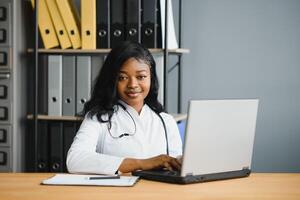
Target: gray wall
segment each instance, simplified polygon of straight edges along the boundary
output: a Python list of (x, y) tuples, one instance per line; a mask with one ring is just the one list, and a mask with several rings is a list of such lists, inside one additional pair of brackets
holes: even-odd
[(183, 0), (183, 47), (191, 49), (191, 53), (183, 57), (183, 83), (182, 108), (186, 111), (188, 99), (254, 98), (259, 98), (260, 100), (252, 167), (255, 172), (300, 172), (300, 0)]

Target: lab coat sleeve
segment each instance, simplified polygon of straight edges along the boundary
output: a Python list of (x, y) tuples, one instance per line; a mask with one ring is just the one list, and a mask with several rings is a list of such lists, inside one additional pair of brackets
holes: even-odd
[(180, 136), (179, 130), (176, 122), (174, 118), (170, 115), (166, 113), (162, 113), (161, 115), (163, 118), (164, 119), (167, 131), (169, 150), (169, 155), (173, 157), (177, 157), (182, 155), (182, 142)]
[[(66, 162), (68, 171), (71, 173), (80, 173), (111, 174), (115, 174), (118, 169), (124, 158), (103, 154), (96, 152), (97, 145), (99, 139), (104, 138), (102, 137), (104, 133), (102, 128), (103, 124), (99, 123), (95, 116), (91, 119), (86, 117), (82, 123), (79, 130), (76, 135), (72, 144), (68, 152), (67, 158)], [(102, 141), (99, 142), (102, 143)]]

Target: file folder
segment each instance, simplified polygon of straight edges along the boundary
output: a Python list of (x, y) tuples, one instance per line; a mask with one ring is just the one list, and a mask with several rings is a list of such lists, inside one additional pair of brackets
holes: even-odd
[(110, 0), (97, 0), (96, 3), (96, 16), (97, 30), (97, 34), (96, 38), (97, 42), (97, 48), (110, 48)]
[(40, 55), (38, 61), (39, 66), (38, 75), (38, 85), (39, 83), (38, 92), (38, 113), (40, 114), (44, 114), (44, 115), (48, 114), (48, 56), (46, 55)]
[(63, 171), (66, 172), (67, 172), (66, 161), (68, 151), (71, 145), (76, 134), (76, 126), (77, 122), (64, 122), (63, 125)]
[(53, 22), (56, 33), (58, 37), (59, 42), (62, 49), (66, 49), (71, 47), (72, 45), (71, 43), (61, 16), (57, 5), (56, 0), (46, 0), (46, 3), (48, 7), (51, 18)]
[(141, 28), (141, 1), (139, 0), (126, 0), (126, 23), (125, 30), (126, 34), (125, 36), (126, 40), (132, 41), (140, 43), (141, 41), (140, 30), (141, 32), (140, 26)]
[(61, 122), (49, 122), (49, 132), (50, 144), (49, 142), (50, 148), (50, 172), (63, 172), (63, 123)]
[(104, 62), (104, 56), (100, 56), (98, 55), (96, 56), (92, 56), (91, 67), (91, 87), (92, 89), (94, 85), (97, 77), (101, 69)]
[[(52, 22), (48, 8), (46, 4), (45, 0), (39, 0), (38, 17), (38, 24), (40, 33), (44, 46), (45, 49), (48, 49), (53, 48), (59, 46), (59, 42), (57, 37), (55, 33), (54, 26)], [(31, 3), (34, 9), (35, 4), (35, 0), (31, 0)]]
[(77, 72), (76, 75), (76, 101), (76, 113), (80, 113), (83, 109), (84, 105), (90, 97), (91, 85), (91, 56), (77, 56), (76, 67)]
[(158, 10), (157, 4), (157, 0), (142, 0), (142, 26), (141, 31), (142, 43), (145, 47), (150, 48), (157, 48), (157, 8)]
[(38, 140), (38, 144), (37, 149), (38, 147), (37, 154), (37, 171), (40, 172), (49, 172), (49, 164), (48, 149), (49, 145), (47, 144), (49, 143), (48, 136), (48, 122), (46, 121), (40, 121), (38, 124), (38, 132), (37, 136)]
[(96, 49), (96, 0), (83, 0), (85, 1), (81, 1), (81, 27), (82, 45), (82, 49)]
[(48, 115), (57, 116), (61, 116), (62, 114), (62, 56), (60, 55), (49, 55), (48, 58)]
[(81, 46), (81, 39), (79, 29), (80, 31), (79, 24), (80, 24), (79, 19), (78, 13), (75, 8), (74, 2), (71, 0), (56, 0), (59, 10), (66, 28), (71, 42), (73, 48), (76, 49), (80, 48)]
[(124, 7), (124, 0), (111, 0), (111, 29), (110, 34), (111, 44), (111, 48), (113, 48), (117, 46), (123, 41), (125, 40), (125, 36), (124, 32), (125, 30)]
[[(172, 2), (171, 0), (160, 0), (160, 4), (161, 22), (161, 29), (162, 35), (161, 33), (162, 41), (162, 48), (173, 49), (177, 49), (178, 47), (177, 38), (176, 38), (174, 21), (173, 18), (173, 13)], [(167, 31), (168, 38), (167, 36), (168, 42), (167, 41), (168, 46), (166, 47), (164, 47), (165, 43), (165, 31), (166, 33), (165, 26), (165, 20), (166, 22), (165, 15), (165, 11), (166, 11), (165, 7), (166, 1), (168, 1), (168, 18), (167, 16), (168, 22), (168, 28), (167, 26), (168, 33)]]
[(76, 57), (67, 55), (63, 57), (63, 62), (62, 81), (62, 89), (63, 87), (62, 94), (62, 115), (67, 116), (74, 116), (75, 114), (75, 107), (76, 100), (75, 102), (76, 95), (75, 97), (76, 89)]

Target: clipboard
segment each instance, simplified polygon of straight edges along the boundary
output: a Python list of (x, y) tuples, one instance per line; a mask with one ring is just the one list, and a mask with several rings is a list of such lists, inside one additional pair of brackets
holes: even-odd
[(127, 187), (132, 186), (138, 181), (139, 177), (137, 176), (121, 176), (115, 175), (111, 176), (103, 175), (97, 175), (67, 174), (56, 174), (54, 176), (44, 180), (40, 183), (43, 185), (70, 185), (76, 186), (74, 185), (89, 186), (87, 185), (94, 186), (112, 186)]

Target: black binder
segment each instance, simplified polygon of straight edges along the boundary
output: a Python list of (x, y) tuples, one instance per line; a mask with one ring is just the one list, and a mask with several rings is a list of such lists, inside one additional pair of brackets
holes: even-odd
[(111, 44), (111, 48), (113, 48), (117, 46), (123, 41), (125, 40), (125, 36), (124, 32), (125, 28), (124, 23), (125, 23), (124, 14), (124, 0), (111, 0), (111, 29), (110, 34)]
[(139, 0), (126, 0), (126, 15), (125, 36), (126, 40), (128, 40), (141, 43), (140, 29), (141, 31), (141, 1)]
[(38, 103), (39, 101), (38, 108), (38, 113), (41, 114), (47, 115), (48, 113), (48, 56), (40, 56), (40, 59), (38, 60), (39, 64), (39, 68), (38, 73), (39, 73), (38, 78), (39, 87), (38, 88)]
[(59, 122), (55, 121), (56, 122), (49, 122), (49, 132), (50, 144), (49, 142), (50, 148), (50, 172), (63, 172), (63, 126), (63, 122)]
[(110, 0), (96, 0), (96, 24), (97, 33), (96, 38), (97, 44), (97, 48), (110, 48)]
[(63, 127), (63, 171), (66, 172), (67, 172), (66, 161), (68, 151), (72, 143), (77, 131), (77, 122), (64, 122)]
[(48, 149), (49, 145), (48, 140), (48, 122), (46, 121), (39, 121), (38, 126), (38, 133), (37, 137), (38, 141), (37, 152), (37, 171), (40, 172), (49, 172), (49, 164)]
[(142, 19), (141, 23), (142, 23), (141, 31), (142, 43), (145, 47), (150, 48), (157, 48), (157, 25), (158, 19), (157, 14), (158, 14), (157, 10), (158, 6), (158, 1), (156, 0), (142, 0)]

